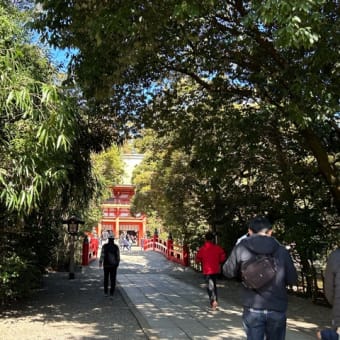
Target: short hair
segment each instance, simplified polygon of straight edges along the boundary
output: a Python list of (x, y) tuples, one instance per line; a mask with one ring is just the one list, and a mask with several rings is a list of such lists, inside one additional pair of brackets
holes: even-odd
[(214, 234), (210, 231), (205, 234), (205, 239), (209, 241), (213, 241), (214, 239)]
[(267, 218), (263, 216), (257, 216), (249, 222), (249, 229), (255, 233), (257, 233), (261, 231), (267, 231), (273, 228), (271, 224)]

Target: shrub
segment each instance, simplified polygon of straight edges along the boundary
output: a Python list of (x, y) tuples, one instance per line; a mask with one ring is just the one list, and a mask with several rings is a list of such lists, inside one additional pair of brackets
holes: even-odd
[(0, 264), (0, 299), (1, 305), (7, 304), (12, 301), (24, 298), (30, 295), (32, 289), (36, 288), (40, 285), (41, 279), (41, 273), (37, 267), (31, 264), (25, 259), (21, 257), (14, 253), (13, 253), (6, 257), (2, 257)]

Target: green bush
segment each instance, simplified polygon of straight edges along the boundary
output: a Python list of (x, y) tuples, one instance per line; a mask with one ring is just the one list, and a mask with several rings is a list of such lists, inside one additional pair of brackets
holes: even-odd
[(29, 296), (33, 289), (38, 287), (40, 283), (41, 278), (41, 274), (38, 268), (27, 261), (27, 259), (22, 258), (16, 254), (12, 253), (7, 257), (3, 257), (0, 261), (0, 299), (1, 305), (7, 304), (12, 301), (24, 298)]

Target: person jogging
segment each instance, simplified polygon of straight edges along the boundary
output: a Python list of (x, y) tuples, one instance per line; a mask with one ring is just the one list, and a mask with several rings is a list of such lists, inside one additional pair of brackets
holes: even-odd
[(195, 261), (198, 263), (202, 263), (202, 271), (206, 281), (207, 285), (207, 290), (211, 307), (214, 311), (217, 308), (218, 304), (217, 286), (216, 284), (217, 278), (220, 273), (221, 269), (221, 265), (226, 259), (226, 255), (224, 249), (214, 243), (214, 236), (212, 232), (207, 232), (205, 236), (205, 242), (203, 246), (199, 249), (196, 255)]

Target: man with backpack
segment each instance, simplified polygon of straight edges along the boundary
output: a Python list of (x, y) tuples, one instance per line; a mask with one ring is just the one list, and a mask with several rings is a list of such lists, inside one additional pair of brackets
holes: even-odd
[(223, 266), (223, 274), (228, 278), (240, 278), (243, 283), (242, 301), (243, 309), (243, 324), (248, 340), (284, 340), (286, 332), (286, 312), (288, 303), (288, 299), (286, 286), (297, 284), (297, 273), (289, 253), (285, 247), (272, 237), (272, 227), (267, 218), (259, 216), (250, 221), (249, 226), (249, 236), (236, 245), (232, 251), (230, 256)]
[(104, 244), (102, 248), (99, 263), (99, 267), (103, 266), (104, 274), (104, 292), (105, 296), (108, 296), (108, 282), (110, 276), (110, 296), (113, 296), (115, 290), (116, 282), (117, 269), (119, 265), (120, 261), (120, 253), (119, 248), (114, 242), (114, 237), (111, 233), (108, 238), (108, 243)]

